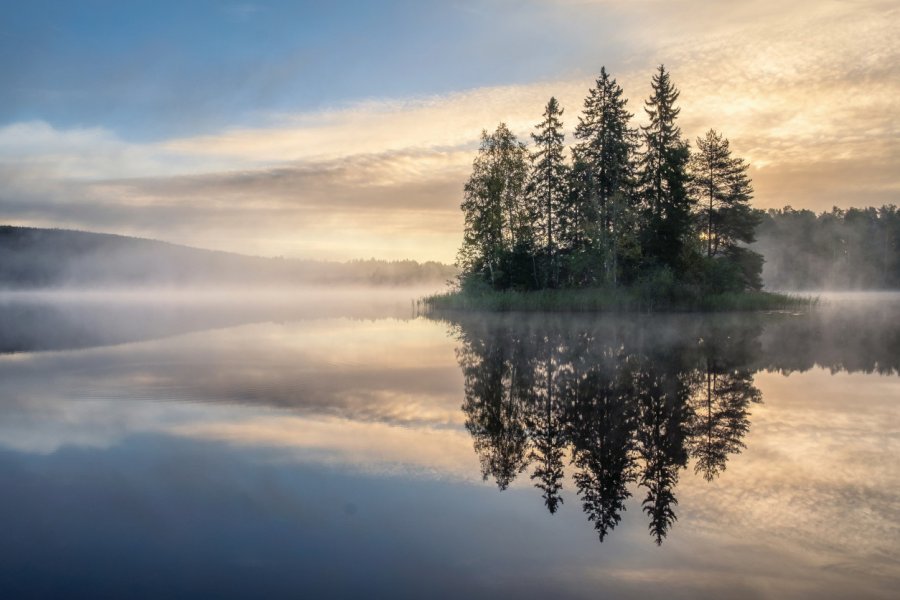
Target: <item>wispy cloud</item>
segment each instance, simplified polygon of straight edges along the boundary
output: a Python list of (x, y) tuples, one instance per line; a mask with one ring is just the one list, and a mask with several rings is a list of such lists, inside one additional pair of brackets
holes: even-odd
[[(482, 129), (504, 121), (525, 140), (550, 95), (556, 95), (566, 109), (565, 120), (571, 132), (593, 76), (578, 74), (527, 84), (486, 87), (433, 96), (363, 101), (325, 110), (272, 115), (262, 125), (142, 143), (126, 141), (105, 128), (58, 129), (37, 120), (0, 127), (1, 216), (8, 220), (131, 232), (178, 241), (260, 253), (334, 257), (411, 255), (452, 261), (461, 227), (458, 209), (462, 187)], [(643, 119), (642, 103), (656, 62), (666, 62), (681, 90), (682, 128), (690, 140), (712, 127), (729, 137), (736, 152), (751, 161), (758, 206), (806, 206), (814, 209), (898, 201), (900, 165), (900, 41), (892, 24), (900, 17), (897, 8), (885, 2), (800, 2), (784, 8), (775, 2), (712, 6), (704, 2), (579, 2), (557, 1), (553, 18), (573, 18), (581, 11), (597, 11), (630, 26), (632, 57), (613, 66), (639, 122)], [(535, 15), (550, 10), (547, 5), (525, 2)], [(597, 43), (597, 70), (607, 49), (602, 40)]]

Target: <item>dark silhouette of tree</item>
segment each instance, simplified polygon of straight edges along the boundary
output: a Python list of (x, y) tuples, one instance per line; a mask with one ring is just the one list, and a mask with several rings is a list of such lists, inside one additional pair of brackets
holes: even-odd
[(523, 200), (528, 170), (528, 154), (525, 147), (502, 122), (493, 134), (483, 132), (479, 151), (473, 163), (473, 172), (464, 188), (465, 197), (461, 207), (464, 213), (465, 223), (463, 243), (457, 260), (465, 273), (477, 274), (494, 284), (499, 280), (501, 263), (505, 253), (522, 244), (530, 243), (530, 222)]
[(745, 368), (725, 368), (711, 361), (707, 366), (698, 394), (694, 398), (690, 427), (691, 437), (690, 452), (695, 461), (695, 472), (702, 473), (706, 481), (711, 481), (723, 471), (729, 456), (740, 452), (745, 446), (742, 440), (749, 430), (749, 405), (761, 401), (761, 394), (753, 384), (752, 372)]
[(682, 139), (680, 129), (675, 123), (681, 109), (675, 105), (680, 93), (672, 83), (669, 74), (661, 64), (652, 81), (652, 94), (645, 104), (645, 111), (650, 123), (641, 128), (644, 145), (639, 167), (640, 187), (645, 207), (645, 219), (642, 244), (645, 258), (653, 264), (667, 266), (677, 273), (684, 271), (686, 244), (691, 232), (691, 215), (692, 201), (687, 189), (688, 177), (687, 167), (690, 155), (687, 143)]
[(627, 216), (633, 210), (634, 190), (634, 163), (633, 156), (637, 141), (637, 132), (628, 126), (633, 115), (626, 110), (627, 101), (620, 86), (602, 67), (599, 77), (585, 100), (583, 112), (575, 131), (575, 137), (581, 142), (576, 146), (579, 159), (586, 168), (586, 199), (592, 207), (593, 219), (588, 223), (592, 226), (582, 235), (595, 242), (595, 246), (602, 253), (604, 265), (604, 282), (617, 283), (619, 258), (624, 247), (619, 240), (627, 231)]
[(691, 189), (697, 200), (697, 219), (700, 238), (704, 242), (707, 261), (718, 259), (723, 269), (714, 264), (708, 265), (707, 272), (713, 276), (719, 275), (719, 280), (710, 283), (712, 289), (759, 289), (762, 285), (761, 279), (762, 259), (760, 255), (738, 244), (751, 244), (761, 216), (748, 205), (753, 193), (747, 171), (747, 165), (743, 160), (732, 156), (728, 141), (714, 130), (709, 130), (704, 137), (697, 139), (697, 150), (691, 158)]
[[(821, 214), (789, 208), (764, 212), (752, 209), (753, 190), (745, 160), (732, 155), (728, 139), (712, 129), (699, 139), (693, 155), (677, 124), (679, 92), (662, 64), (651, 80), (652, 91), (644, 106), (649, 123), (635, 131), (622, 89), (603, 67), (589, 92), (576, 128), (570, 164), (566, 164), (561, 105), (551, 97), (534, 133), (531, 153), (502, 122), (493, 133), (483, 132), (471, 175), (464, 187), (464, 239), (458, 255), (459, 281), (467, 291), (489, 286), (500, 290), (637, 284), (637, 296), (649, 307), (679, 304), (678, 298), (702, 300), (703, 296), (762, 289), (764, 275), (768, 284), (780, 288), (900, 288), (900, 213), (895, 205), (858, 209), (837, 209)], [(19, 273), (18, 258), (0, 266)]]
[(635, 383), (639, 414), (636, 436), (637, 452), (644, 465), (638, 479), (641, 487), (645, 488), (646, 494), (642, 502), (642, 509), (650, 517), (649, 530), (659, 546), (677, 517), (674, 508), (678, 504), (673, 490), (677, 484), (679, 471), (686, 466), (688, 456), (685, 445), (686, 439), (686, 397), (690, 392), (677, 372), (665, 371), (660, 372), (652, 362), (646, 361), (637, 374)]
[(506, 488), (527, 466), (528, 439), (526, 429), (527, 408), (522, 396), (530, 390), (529, 372), (524, 369), (518, 369), (520, 357), (516, 355), (522, 349), (514, 338), (509, 338), (500, 331), (469, 340), (458, 349), (457, 354), (465, 378), (465, 399), (463, 410), (467, 416), (466, 427), (473, 437), (475, 450), (481, 462), (482, 476), (485, 480), (492, 476), (501, 490)]
[(558, 507), (563, 501), (560, 495), (564, 473), (563, 462), (564, 449), (567, 442), (565, 424), (562, 413), (557, 380), (558, 372), (555, 355), (546, 349), (536, 364), (537, 368), (534, 378), (533, 409), (531, 413), (529, 430), (533, 441), (530, 458), (535, 466), (531, 476), (538, 488), (542, 490), (545, 503), (550, 513), (555, 513)]
[(559, 279), (558, 248), (561, 242), (560, 233), (567, 230), (560, 222), (567, 217), (561, 215), (567, 196), (567, 168), (564, 157), (564, 142), (563, 125), (560, 119), (563, 113), (555, 97), (551, 97), (545, 109), (543, 121), (536, 126), (536, 132), (532, 133), (535, 149), (531, 156), (532, 168), (528, 189), (534, 230), (532, 236), (543, 250), (546, 262), (541, 284), (545, 287), (556, 287)]
[(619, 317), (595, 319), (506, 316), (489, 319), (456, 315), (460, 345), (456, 353), (466, 381), (463, 409), (485, 479), (493, 478), (502, 490), (530, 467), (530, 476), (550, 513), (561, 511), (566, 474), (564, 458), (571, 456), (572, 480), (582, 508), (602, 542), (619, 523), (635, 483), (641, 491), (641, 507), (649, 519), (649, 532), (660, 545), (677, 519), (676, 485), (689, 457), (695, 458), (695, 471), (710, 481), (724, 470), (728, 458), (741, 451), (749, 426), (750, 406), (761, 399), (752, 377), (761, 353), (759, 321), (726, 315), (712, 319), (687, 318), (668, 322), (669, 331), (660, 328), (660, 321)]
[(561, 212), (562, 237), (567, 241), (565, 261), (566, 261), (567, 283), (573, 287), (582, 287), (602, 282), (604, 275), (604, 256), (599, 241), (600, 237), (596, 230), (600, 222), (600, 217), (592, 192), (592, 177), (591, 166), (579, 144), (572, 149), (572, 166), (569, 171), (566, 201)]

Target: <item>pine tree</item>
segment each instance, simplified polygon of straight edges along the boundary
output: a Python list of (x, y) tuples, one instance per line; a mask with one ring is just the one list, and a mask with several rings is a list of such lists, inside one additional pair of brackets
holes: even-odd
[(620, 86), (602, 67), (594, 88), (590, 89), (584, 104), (584, 109), (574, 136), (581, 141), (577, 146), (577, 154), (586, 166), (587, 200), (591, 205), (596, 220), (586, 236), (596, 242), (604, 258), (604, 280), (617, 282), (618, 260), (621, 251), (619, 242), (624, 230), (623, 224), (625, 213), (631, 209), (633, 171), (633, 155), (636, 144), (637, 132), (629, 127), (629, 122), (633, 115), (626, 110), (627, 101)]
[(544, 120), (536, 126), (536, 132), (531, 134), (535, 144), (535, 150), (532, 155), (532, 168), (528, 191), (532, 212), (534, 216), (534, 238), (543, 249), (547, 262), (547, 269), (543, 277), (545, 286), (555, 287), (559, 281), (557, 255), (561, 242), (569, 240), (559, 240), (561, 209), (566, 202), (567, 192), (567, 168), (564, 157), (564, 135), (562, 131), (563, 124), (560, 119), (563, 113), (555, 97), (551, 97), (544, 111)]
[(707, 256), (712, 257), (721, 254), (739, 242), (750, 243), (754, 240), (754, 233), (758, 220), (749, 204), (752, 194), (752, 187), (747, 172), (747, 166), (743, 159), (732, 157), (728, 140), (713, 130), (709, 130), (704, 137), (697, 139), (697, 151), (691, 158), (691, 187), (697, 201), (700, 224), (703, 232), (701, 237), (705, 238)]
[[(697, 202), (697, 221), (701, 239), (705, 238), (705, 251), (708, 259), (724, 259), (730, 267), (723, 272), (732, 274), (731, 279), (738, 278), (732, 283), (719, 281), (715, 282), (717, 287), (746, 288), (761, 288), (760, 274), (762, 263), (761, 256), (739, 245), (753, 242), (756, 228), (762, 218), (748, 205), (752, 195), (752, 187), (747, 172), (747, 165), (743, 160), (732, 156), (728, 140), (713, 130), (709, 130), (704, 137), (697, 140), (697, 151), (691, 158), (691, 189)], [(722, 269), (715, 269), (713, 273), (719, 273)]]
[(652, 95), (645, 103), (645, 111), (650, 121), (648, 125), (641, 128), (644, 146), (639, 168), (640, 186), (644, 206), (645, 218), (642, 245), (646, 257), (651, 264), (667, 266), (673, 270), (676, 276), (681, 274), (685, 267), (685, 250), (691, 231), (691, 198), (687, 191), (688, 177), (687, 167), (690, 155), (688, 144), (682, 140), (680, 129), (675, 123), (681, 109), (675, 106), (680, 93), (673, 85), (668, 72), (661, 64), (652, 81)]
[(479, 152), (473, 163), (473, 173), (464, 188), (465, 196), (462, 205), (465, 225), (463, 243), (458, 256), (458, 262), (464, 275), (479, 275), (494, 285), (498, 282), (499, 275), (498, 271), (505, 253), (509, 252), (530, 233), (529, 220), (524, 201), (524, 194), (528, 168), (526, 148), (502, 122), (492, 135), (483, 130)]

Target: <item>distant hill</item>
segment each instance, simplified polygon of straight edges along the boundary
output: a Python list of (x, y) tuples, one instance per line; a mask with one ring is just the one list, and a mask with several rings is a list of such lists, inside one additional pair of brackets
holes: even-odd
[(64, 287), (192, 285), (201, 286), (236, 286), (314, 284), (356, 284), (399, 285), (443, 282), (456, 276), (455, 267), (435, 262), (361, 260), (342, 263), (334, 262), (254, 257), (233, 253), (200, 249), (154, 240), (117, 235), (68, 230), (5, 226), (0, 225), (0, 289), (23, 289)]

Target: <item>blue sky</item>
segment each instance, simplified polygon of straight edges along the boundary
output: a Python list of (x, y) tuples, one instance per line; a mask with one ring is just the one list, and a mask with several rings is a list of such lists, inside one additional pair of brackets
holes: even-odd
[(759, 208), (791, 206), (815, 209), (900, 202), (900, 36), (896, 35), (900, 12), (894, 0), (764, 0), (712, 3), (702, 0), (530, 0), (334, 2), (78, 2), (29, 0), (0, 6), (0, 223), (124, 233), (252, 254), (341, 259), (367, 257), (453, 260), (463, 231), (459, 203), (480, 133), (504, 121), (525, 141), (552, 94), (561, 101), (569, 143), (584, 97), (602, 65), (620, 81), (639, 125), (651, 75), (664, 62), (681, 92), (680, 126), (691, 141), (712, 127), (726, 135), (735, 153), (749, 161)]
[(365, 99), (431, 95), (484, 86), (524, 83), (583, 71), (584, 36), (571, 36), (571, 27), (599, 36), (609, 36), (611, 26), (601, 18), (567, 23), (544, 17), (539, 28), (533, 26), (542, 9), (532, 4), (508, 2), (276, 2), (244, 3), (207, 1), (105, 2), (38, 1), (5, 4), (0, 21), (0, 75), (6, 83), (0, 90), (0, 119), (5, 122), (41, 119), (57, 127), (106, 125), (129, 139), (157, 139), (169, 135), (208, 132), (224, 126), (254, 123), (273, 113), (321, 109)]

